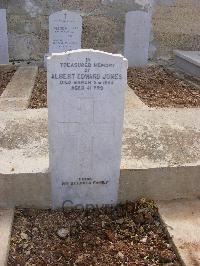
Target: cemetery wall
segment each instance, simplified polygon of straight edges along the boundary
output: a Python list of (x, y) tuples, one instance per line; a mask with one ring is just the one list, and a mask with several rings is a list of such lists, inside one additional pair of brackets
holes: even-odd
[[(83, 29), (82, 44), (83, 48), (91, 48), (103, 50), (109, 52), (122, 52), (124, 48), (124, 31), (125, 13), (134, 10), (148, 10), (150, 0), (17, 0), (0, 0), (0, 8), (7, 8), (7, 15), (9, 39), (9, 50), (10, 58), (16, 60), (39, 60), (43, 59), (44, 53), (48, 52), (48, 16), (52, 13), (64, 9), (80, 12), (83, 17)], [(189, 49), (191, 50), (200, 49), (200, 0), (155, 0), (153, 8), (153, 25), (151, 37), (150, 52), (150, 56), (170, 55), (173, 49)]]

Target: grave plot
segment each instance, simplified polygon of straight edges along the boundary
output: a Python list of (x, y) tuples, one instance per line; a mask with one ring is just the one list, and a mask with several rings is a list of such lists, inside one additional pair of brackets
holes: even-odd
[(16, 67), (14, 66), (0, 66), (0, 97), (6, 87), (8, 83), (9, 83), (13, 76), (16, 70)]
[[(200, 107), (200, 89), (196, 87), (177, 77), (171, 73), (166, 72), (163, 67), (159, 66), (151, 66), (144, 68), (129, 68), (128, 73), (128, 84), (131, 89), (133, 89), (136, 94), (140, 99), (143, 102), (150, 107), (173, 107), (177, 108), (186, 107), (190, 108), (195, 107)], [(46, 69), (40, 68), (37, 77), (29, 106), (29, 108), (38, 108), (47, 107), (47, 74)], [(195, 81), (198, 86), (198, 82), (196, 79)]]
[(48, 211), (35, 210), (31, 209), (23, 210), (16, 210), (12, 234), (10, 251), (8, 265), (23, 265), (27, 264), (32, 265), (140, 265), (172, 265), (176, 266), (181, 265), (172, 247), (172, 244), (168, 238), (159, 217), (157, 208), (153, 201), (149, 201), (142, 199), (134, 203), (129, 203), (112, 208), (108, 208), (85, 210)]
[(200, 107), (200, 82), (199, 85), (199, 90), (198, 88), (187, 83), (187, 81), (182, 80), (176, 77), (172, 74), (166, 72), (163, 67), (157, 66), (152, 66), (150, 67), (134, 69), (136, 68), (129, 68), (128, 75), (128, 84), (145, 104), (151, 107)]

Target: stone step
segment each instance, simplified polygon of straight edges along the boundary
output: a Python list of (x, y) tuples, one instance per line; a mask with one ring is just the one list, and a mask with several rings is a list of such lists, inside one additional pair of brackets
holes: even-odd
[(199, 198), (194, 200), (178, 200), (167, 202), (158, 202), (159, 212), (164, 223), (165, 224), (170, 236), (174, 243), (178, 253), (183, 265), (190, 266), (195, 266), (200, 265), (200, 202)]
[(14, 216), (14, 210), (12, 209), (0, 209), (0, 266), (4, 266), (7, 265), (7, 261), (9, 250), (10, 239), (12, 227), (12, 224)]
[[(199, 176), (200, 170), (200, 108), (178, 108), (180, 109), (160, 108), (155, 109), (145, 107), (141, 103), (137, 106), (137, 100), (130, 100), (131, 91), (127, 91), (125, 114), (120, 183), (119, 192), (119, 201), (133, 200), (143, 196), (159, 200), (170, 200), (180, 198), (192, 198), (200, 196), (200, 180)], [(35, 110), (27, 110), (15, 112), (0, 112), (0, 186), (0, 206), (4, 207), (15, 206), (49, 208), (51, 199), (50, 179), (48, 169), (49, 167), (47, 117), (47, 108)]]
[(198, 78), (200, 78), (200, 51), (187, 51), (175, 50), (174, 53), (175, 59), (175, 63), (177, 67), (181, 69), (188, 74), (189, 74)]
[(0, 110), (3, 111), (7, 111), (14, 110), (12, 111), (23, 110), (27, 108), (28, 108), (29, 102), (34, 85), (35, 81), (38, 71), (38, 67), (36, 66), (24, 66), (18, 68), (13, 77), (2, 94), (0, 98)]

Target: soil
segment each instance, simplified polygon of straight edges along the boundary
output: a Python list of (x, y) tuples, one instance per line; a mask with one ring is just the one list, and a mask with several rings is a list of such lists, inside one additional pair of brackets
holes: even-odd
[(128, 84), (145, 104), (151, 107), (200, 107), (200, 84), (199, 84), (199, 89), (189, 84), (183, 80), (176, 78), (173, 74), (167, 73), (162, 67), (154, 66), (150, 66), (152, 67), (134, 69), (136, 68), (130, 68), (128, 71)]
[(30, 108), (42, 108), (47, 107), (47, 71), (43, 68), (39, 68), (38, 74), (36, 79), (30, 102), (29, 107)]
[(8, 265), (76, 265), (127, 265), (132, 266), (137, 265), (141, 266), (154, 265), (166, 265), (170, 266), (181, 265), (174, 251), (160, 220), (157, 207), (153, 201), (141, 199), (133, 203), (128, 203), (114, 207), (107, 207), (99, 209), (87, 209), (81, 210), (75, 209), (71, 210), (67, 209), (60, 211), (27, 209), (25, 210), (16, 210), (15, 214)]
[(0, 97), (7, 85), (10, 81), (14, 74), (16, 70), (16, 67), (12, 66), (4, 66), (6, 67), (1, 66), (0, 69)]
[[(200, 107), (200, 89), (197, 88), (180, 79), (175, 77), (172, 73), (167, 73), (162, 67), (158, 66), (152, 66), (145, 68), (130, 68), (128, 71), (128, 83), (129, 85), (144, 103), (150, 107)], [(46, 69), (40, 68), (32, 95), (30, 103), (29, 108), (40, 108), (47, 107), (47, 74)]]

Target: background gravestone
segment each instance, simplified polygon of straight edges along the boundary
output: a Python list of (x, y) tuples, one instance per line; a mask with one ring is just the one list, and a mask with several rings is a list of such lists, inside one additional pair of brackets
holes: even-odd
[(50, 15), (49, 20), (49, 53), (57, 53), (64, 52), (72, 50), (80, 49), (81, 47), (82, 22), (82, 19), (80, 15), (74, 12), (71, 12), (63, 10)]
[(6, 14), (6, 10), (4, 9), (0, 9), (0, 64), (8, 64), (9, 62), (8, 45), (7, 27)]
[(74, 12), (70, 12), (65, 10), (54, 13), (49, 16), (49, 53), (44, 55), (44, 64), (46, 68), (46, 61), (48, 56), (52, 53), (59, 53), (74, 50), (80, 49), (81, 47), (82, 25), (82, 17), (78, 14)]
[(99, 205), (116, 203), (118, 192), (118, 185), (120, 173), (121, 149), (124, 106), (124, 94), (127, 83), (127, 61), (122, 55), (115, 55), (93, 50), (78, 50), (61, 54), (55, 54), (48, 58), (47, 62), (48, 78), (48, 102), (49, 124), (50, 164), (50, 169), (52, 180), (53, 207), (61, 207), (64, 201), (70, 202), (74, 205), (80, 204), (84, 205), (88, 204)]
[(124, 54), (127, 59), (128, 59), (129, 65), (131, 67), (141, 67), (147, 65), (148, 61), (148, 54), (150, 38), (151, 24), (151, 13), (146, 12), (142, 11), (131, 11), (126, 14), (125, 36), (125, 43)]

